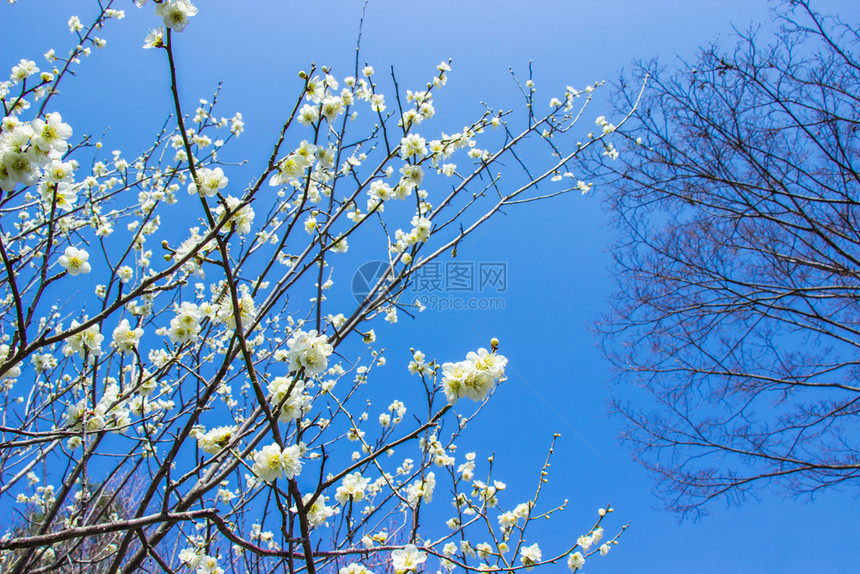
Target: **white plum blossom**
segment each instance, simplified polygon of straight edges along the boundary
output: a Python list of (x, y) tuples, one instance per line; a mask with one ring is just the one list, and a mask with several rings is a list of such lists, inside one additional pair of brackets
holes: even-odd
[(91, 266), (88, 262), (89, 255), (87, 251), (70, 246), (65, 249), (64, 254), (58, 258), (58, 262), (70, 275), (75, 276), (79, 274), (85, 274), (91, 272)]
[(178, 555), (179, 561), (189, 569), (193, 571), (197, 574), (224, 574), (225, 570), (219, 567), (217, 558), (203, 553), (202, 549), (184, 548)]
[(304, 450), (303, 445), (292, 445), (283, 449), (281, 457), (282, 459), (281, 463), (283, 468), (285, 477), (291, 479), (299, 475), (302, 468), (301, 455)]
[(39, 68), (37, 67), (35, 62), (31, 60), (21, 59), (18, 64), (12, 67), (10, 78), (13, 82), (19, 82), (39, 72)]
[(470, 452), (465, 455), (466, 462), (462, 464), (457, 468), (457, 472), (460, 474), (463, 479), (467, 481), (471, 481), (474, 477), (475, 463), (474, 459), (475, 459), (476, 452)]
[(414, 544), (408, 544), (402, 549), (394, 550), (391, 554), (391, 564), (397, 574), (403, 574), (403, 573), (417, 570), (418, 566), (426, 561), (427, 554), (418, 550)]
[(216, 454), (222, 449), (227, 446), (237, 430), (237, 426), (219, 426), (211, 429), (205, 433), (198, 433), (197, 436), (198, 445), (200, 449), (209, 454)]
[(196, 570), (202, 561), (203, 555), (199, 554), (196, 549), (189, 548), (185, 548), (178, 554), (179, 561), (191, 570)]
[(344, 110), (344, 105), (342, 99), (336, 96), (329, 96), (322, 100), (321, 108), (322, 116), (330, 123), (334, 121)]
[[(222, 300), (217, 312), (217, 318), (231, 329), (236, 329), (236, 319), (232, 302), (232, 298), (228, 293)], [(242, 324), (246, 327), (256, 315), (256, 309), (253, 299), (249, 293), (244, 293), (238, 297), (239, 309), (239, 313)]]
[(575, 571), (578, 569), (583, 567), (585, 563), (585, 559), (581, 552), (576, 552), (569, 555), (568, 558), (567, 564), (571, 571)]
[(530, 514), (532, 506), (532, 502), (525, 502), (519, 504), (514, 508), (513, 513), (517, 518), (524, 519), (528, 518)]
[(54, 154), (60, 155), (65, 153), (68, 149), (67, 141), (73, 134), (72, 128), (67, 124), (63, 122), (59, 113), (54, 112), (47, 114), (44, 120), (39, 118), (33, 120), (31, 123), (33, 134), (32, 142), (35, 148), (45, 155)]
[(407, 488), (407, 500), (412, 507), (417, 503), (419, 499), (426, 503), (431, 503), (433, 492), (436, 484), (435, 473), (429, 472), (423, 480), (419, 479), (417, 480)]
[[(309, 525), (314, 528), (327, 524), (327, 519), (337, 513), (337, 508), (327, 506), (326, 503), (330, 497), (319, 495), (312, 503), (313, 493), (307, 493), (302, 498), (302, 502), (305, 507)], [(297, 508), (293, 507), (289, 510), (295, 512)]]
[(139, 327), (132, 329), (129, 323), (128, 319), (123, 319), (115, 329), (112, 336), (114, 345), (121, 351), (126, 352), (133, 351), (137, 346), (144, 333), (143, 329)]
[(347, 238), (342, 236), (338, 238), (332, 243), (331, 247), (331, 251), (338, 253), (345, 253), (348, 249), (348, 243)]
[(197, 14), (197, 9), (189, 0), (165, 0), (161, 3), (156, 5), (156, 14), (162, 17), (164, 26), (171, 29), (176, 32), (182, 32), (189, 22), (189, 18)]
[(305, 231), (309, 234), (313, 234), (315, 229), (316, 230), (318, 226), (318, 222), (316, 218), (312, 215), (306, 219), (304, 223), (304, 227)]
[(610, 549), (610, 548), (609, 544), (605, 543), (599, 547), (599, 551), (601, 555), (601, 556), (605, 556), (609, 553)]
[(504, 368), (507, 362), (505, 357), (481, 348), (477, 353), (473, 352), (468, 353), (466, 360), (455, 363), (443, 363), (442, 368), (442, 385), (449, 404), (453, 404), (460, 398), (468, 398), (475, 401), (484, 400), (489, 394), (496, 382), (504, 379)]
[(199, 234), (200, 228), (195, 226), (189, 229), (190, 235), (176, 250), (174, 255), (174, 259), (185, 259), (190, 253), (195, 255), (188, 259), (183, 267), (184, 270), (193, 272), (201, 278), (205, 277), (205, 273), (200, 265), (202, 256), (205, 256), (212, 243), (204, 244), (204, 238)]
[(254, 463), (251, 469), (259, 479), (263, 481), (270, 482), (278, 479), (283, 473), (283, 469), (281, 463), (281, 454), (282, 450), (278, 445), (273, 443), (262, 448), (259, 452), (254, 455)]
[(39, 168), (31, 153), (11, 149), (3, 152), (0, 164), (0, 186), (4, 190), (12, 190), (18, 182), (26, 186), (36, 183), (40, 175)]
[(145, 49), (149, 49), (159, 47), (164, 47), (164, 29), (160, 27), (151, 30), (145, 37), (143, 47)]
[(426, 145), (426, 140), (417, 134), (409, 134), (401, 140), (400, 156), (404, 159), (408, 159), (413, 157), (417, 160), (420, 160), (427, 155), (428, 151)]
[(363, 478), (359, 471), (345, 476), (341, 484), (336, 490), (335, 500), (343, 505), (349, 501), (357, 502), (363, 500), (366, 489), (371, 479), (367, 478)]
[(492, 553), (492, 547), (489, 543), (483, 542), (484, 543), (479, 543), (476, 547), (478, 557), (483, 560), (487, 560)]
[(209, 555), (203, 555), (196, 571), (197, 574), (224, 574), (225, 570), (218, 566), (217, 558)]
[(101, 398), (94, 408), (87, 406), (84, 399), (75, 404), (69, 406), (65, 414), (65, 422), (71, 430), (78, 430), (82, 428), (85, 422), (86, 430), (94, 432), (105, 429), (121, 432), (131, 423), (127, 402), (119, 400), (120, 391), (118, 385), (112, 383), (107, 385)]
[(49, 165), (45, 166), (44, 174), (45, 182), (50, 183), (56, 183), (62, 181), (68, 181), (72, 178), (74, 169), (72, 164), (69, 162), (64, 162), (58, 159), (52, 159)]
[(254, 463), (251, 469), (259, 479), (266, 482), (273, 482), (282, 476), (291, 479), (300, 474), (302, 466), (300, 457), (301, 449), (300, 445), (294, 445), (281, 449), (277, 444), (273, 443), (266, 446), (254, 455)]
[(311, 396), (305, 393), (305, 382), (298, 380), (297, 381), (290, 377), (281, 376), (273, 379), (268, 386), (268, 390), (271, 395), (271, 402), (273, 410), (278, 407), (281, 408), (278, 419), (282, 422), (289, 422), (303, 416), (309, 412), (311, 408)]
[[(52, 355), (48, 353), (35, 353), (31, 358), (31, 362), (36, 372), (39, 373), (56, 368), (57, 364), (58, 364), (56, 358)], [(4, 345), (0, 345), (1, 350)]]
[(168, 335), (172, 342), (182, 344), (188, 342), (192, 342), (196, 340), (200, 329), (199, 323), (203, 316), (197, 305), (190, 302), (183, 302), (176, 310), (176, 314), (171, 320)]
[(516, 525), (517, 521), (517, 517), (511, 512), (506, 512), (499, 515), (497, 519), (500, 527), (504, 531), (509, 530)]
[(127, 266), (122, 266), (117, 269), (117, 276), (121, 282), (127, 284), (131, 282), (134, 276), (134, 271), (131, 267)]
[(197, 171), (198, 180), (200, 183), (199, 187), (196, 182), (191, 182), (188, 187), (188, 191), (192, 194), (196, 193), (202, 196), (210, 197), (216, 195), (219, 191), (227, 186), (229, 179), (223, 175), (223, 168), (217, 167), (213, 169), (205, 168), (199, 168)]
[[(100, 334), (98, 324), (93, 324), (85, 329), (67, 337), (64, 352), (67, 356), (77, 352), (82, 359), (87, 354), (93, 356), (97, 356), (101, 354), (101, 346), (104, 336)], [(81, 325), (76, 320), (72, 320), (70, 330), (75, 329)]]
[[(8, 367), (6, 370), (0, 377), (0, 381), (7, 379), (13, 379), (19, 376), (21, 372), (20, 365), (16, 364)], [(6, 367), (7, 359), (11, 348), (6, 344), (0, 344), (0, 366)]]
[[(236, 197), (228, 196), (224, 199), (227, 207), (231, 212), (235, 210), (235, 212), (228, 221), (226, 228), (237, 232), (242, 235), (250, 233), (255, 214), (250, 205), (246, 203), (240, 207), (242, 200)], [(223, 206), (220, 204), (216, 210), (219, 220), (225, 218), (225, 211)]]
[(425, 363), (425, 354), (419, 350), (414, 352), (413, 356), (413, 360), (409, 362), (408, 368), (409, 372), (413, 374), (422, 374), (429, 368)]
[(541, 560), (542, 552), (537, 543), (530, 546), (525, 546), (521, 549), (520, 556), (520, 560), (527, 570), (531, 570), (533, 566)]
[(329, 356), (333, 351), (333, 347), (328, 342), (327, 338), (323, 335), (318, 335), (316, 329), (308, 332), (296, 330), (287, 342), (289, 351), (287, 355), (290, 365), (290, 371), (294, 372), (304, 369), (305, 375), (316, 376), (321, 374), (326, 370)]
[(577, 545), (581, 547), (584, 551), (588, 551), (593, 544), (594, 540), (592, 536), (588, 536), (582, 535), (577, 540)]
[(300, 124), (307, 126), (311, 125), (317, 122), (319, 118), (319, 109), (316, 105), (306, 104), (298, 111), (298, 120)]
[(381, 112), (385, 111), (386, 107), (385, 102), (385, 98), (384, 94), (372, 94), (369, 99), (369, 103), (371, 104), (371, 110), (377, 112)]

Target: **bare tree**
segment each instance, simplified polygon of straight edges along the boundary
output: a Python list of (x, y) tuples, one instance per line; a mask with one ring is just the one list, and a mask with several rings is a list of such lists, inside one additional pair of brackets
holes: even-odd
[[(732, 49), (713, 44), (672, 72), (655, 64), (639, 65), (637, 75), (652, 77), (638, 113), (621, 131), (626, 137), (618, 163), (601, 156), (598, 169), (613, 183), (607, 202), (619, 234), (613, 250), (619, 288), (611, 299), (612, 311), (597, 324), (620, 379), (644, 389), (653, 400), (648, 407), (639, 394), (613, 400), (613, 407), (627, 419), (625, 437), (633, 446), (637, 459), (658, 475), (661, 495), (669, 508), (684, 514), (699, 514), (706, 502), (718, 497), (734, 504), (768, 486), (795, 494), (813, 494), (822, 488), (846, 486), (860, 478), (858, 351), (860, 347), (860, 228), (858, 224), (860, 64), (857, 27), (816, 13), (807, 1), (784, 2), (776, 12), (776, 33), (760, 29), (740, 34)], [(616, 104), (625, 106), (635, 94), (622, 83)]]

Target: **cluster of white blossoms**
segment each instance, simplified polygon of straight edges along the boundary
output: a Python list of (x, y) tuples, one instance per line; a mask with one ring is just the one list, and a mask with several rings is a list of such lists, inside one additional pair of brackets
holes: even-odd
[(275, 187), (280, 187), (285, 185), (289, 185), (295, 188), (300, 188), (303, 184), (308, 169), (314, 165), (317, 151), (317, 146), (309, 143), (307, 140), (303, 140), (297, 149), (278, 162), (277, 166), (277, 172), (269, 179), (269, 185)]
[(415, 133), (412, 133), (402, 138), (400, 146), (400, 154), (402, 158), (407, 160), (411, 158), (415, 161), (419, 161), (427, 155), (426, 139)]
[(115, 329), (112, 335), (113, 343), (117, 349), (123, 352), (130, 352), (136, 349), (145, 331), (139, 327), (132, 329), (128, 320), (123, 318)]
[(350, 501), (354, 502), (358, 502), (364, 499), (365, 492), (371, 479), (362, 477), (360, 472), (355, 472), (345, 476), (341, 484), (336, 490), (335, 499), (338, 503), (345, 504)]
[(329, 344), (326, 336), (318, 334), (316, 330), (307, 331), (295, 330), (287, 342), (288, 351), (282, 355), (284, 360), (288, 361), (290, 372), (296, 372), (303, 370), (304, 374), (311, 377), (317, 376), (325, 372), (328, 364), (328, 358), (333, 351), (333, 346)]
[[(222, 297), (221, 302), (218, 308), (216, 318), (230, 329), (236, 329), (236, 317), (234, 312), (234, 308), (231, 296), (227, 293)], [(256, 309), (253, 299), (249, 293), (245, 292), (237, 296), (238, 304), (238, 309), (241, 322), (245, 327), (256, 315)]]
[[(462, 560), (477, 557), (485, 562), (476, 567), (476, 571), (487, 571), (506, 570), (512, 561), (505, 561), (505, 569), (499, 564), (492, 565), (493, 557), (500, 557), (516, 547), (516, 556), (524, 569), (529, 570), (555, 561), (544, 561), (540, 543), (525, 543), (525, 533), (530, 523), (538, 518), (545, 518), (548, 514), (544, 512), (537, 516), (532, 513), (536, 500), (530, 500), (516, 505), (512, 510), (500, 511), (496, 518), (502, 535), (492, 534), (493, 542), (472, 543), (467, 539), (461, 539), (459, 545), (453, 541), (445, 544), (441, 553), (446, 557), (441, 560), (442, 571), (454, 571), (457, 566), (452, 560), (458, 553)], [(473, 480), (471, 492), (464, 491), (454, 496), (453, 503), (459, 514), (447, 521), (448, 528), (456, 532), (465, 528), (463, 517), (481, 515), (486, 521), (489, 517), (488, 509), (500, 506), (497, 496), (508, 488), (505, 483), (494, 479), (491, 486), (482, 480)], [(581, 536), (571, 550), (578, 550), (568, 555), (568, 564), (574, 572), (583, 565), (590, 547), (600, 541), (604, 530), (597, 524), (587, 536)], [(468, 453), (464, 464), (457, 469), (464, 480), (472, 480), (475, 468), (475, 453)], [(599, 548), (601, 556), (609, 552), (609, 546), (605, 545)], [(601, 519), (612, 510), (598, 509)]]
[(409, 362), (408, 368), (409, 372), (413, 374), (423, 374), (430, 369), (430, 365), (424, 362), (426, 357), (424, 353), (420, 351), (413, 351), (413, 360)]
[[(164, 26), (178, 32), (182, 32), (189, 22), (190, 18), (197, 14), (197, 8), (188, 0), (164, 0), (160, 3), (156, 4), (156, 14), (162, 17)], [(146, 0), (142, 0), (140, 5)]]
[[(571, 571), (575, 572), (585, 565), (586, 559), (582, 552), (587, 553), (592, 546), (602, 540), (604, 533), (603, 527), (598, 526), (587, 535), (580, 536), (575, 543), (582, 550), (571, 553), (568, 556), (567, 564)], [(604, 543), (599, 548), (599, 552), (602, 557), (606, 555), (610, 552), (610, 547), (608, 543)], [(600, 509), (599, 513), (601, 517), (605, 516), (606, 510)], [(617, 544), (617, 540), (612, 542)]]
[(390, 250), (395, 253), (401, 253), (409, 247), (418, 243), (424, 242), (428, 240), (431, 234), (432, 222), (422, 214), (413, 216), (411, 222), (412, 228), (408, 233), (400, 229), (395, 231), (395, 242), (391, 245)]
[(271, 405), (273, 409), (280, 408), (278, 420), (282, 422), (289, 422), (305, 415), (311, 410), (312, 402), (312, 397), (305, 392), (306, 387), (304, 381), (285, 376), (281, 376), (273, 379), (268, 386), (268, 390), (271, 396)]
[(418, 479), (408, 486), (406, 490), (407, 500), (410, 506), (415, 506), (420, 500), (426, 503), (432, 502), (432, 498), (436, 483), (435, 472), (430, 472), (422, 479)]
[[(94, 432), (102, 430), (113, 430), (121, 432), (131, 424), (130, 412), (128, 402), (120, 399), (120, 390), (117, 384), (108, 384), (101, 399), (94, 408), (86, 407), (87, 399), (82, 399), (77, 403), (69, 406), (65, 414), (65, 423), (68, 430), (80, 430), (85, 427), (87, 432)], [(73, 437), (69, 441), (69, 446), (73, 448), (80, 444), (80, 437)]]
[[(518, 504), (513, 510), (501, 512), (497, 519), (502, 536), (493, 535), (495, 545), (484, 542), (475, 544), (466, 540), (461, 540), (459, 546), (453, 542), (446, 543), (441, 552), (449, 558), (460, 552), (464, 557), (478, 557), (482, 560), (488, 560), (495, 556), (500, 556), (510, 551), (515, 544), (519, 549), (518, 553), (519, 561), (526, 570), (531, 570), (536, 566), (543, 566), (548, 562), (542, 562), (543, 552), (538, 543), (526, 545), (523, 537), (529, 521), (536, 519), (532, 515), (534, 500)], [(475, 516), (481, 507), (488, 508), (497, 506), (496, 494), (506, 488), (505, 484), (494, 480), (494, 486), (488, 486), (482, 481), (474, 481), (471, 496), (478, 499), (473, 503), (465, 492), (458, 494), (454, 499), (454, 505), (463, 516)], [(603, 538), (603, 528), (598, 525), (587, 535), (579, 537), (567, 559), (567, 564), (571, 571), (575, 572), (584, 565), (589, 549)], [(457, 532), (463, 525), (459, 517), (455, 517), (446, 522), (449, 528)], [(451, 560), (442, 559), (441, 564), (443, 570), (452, 571), (457, 567)], [(610, 550), (609, 544), (617, 544), (616, 539), (599, 547), (600, 556), (605, 556)], [(492, 566), (484, 563), (477, 567), (478, 571), (494, 571), (500, 565)], [(611, 510), (601, 508), (597, 511), (601, 519)], [(466, 455), (471, 462), (475, 457)], [(516, 535), (520, 536), (520, 541), (516, 542)]]
[[(56, 502), (55, 491), (55, 486), (48, 484), (43, 486), (39, 486), (35, 488), (33, 493), (30, 497), (23, 493), (19, 493), (16, 498), (16, 502), (20, 504), (32, 504), (42, 512), (46, 512)], [(27, 477), (31, 487), (38, 483), (40, 479), (32, 472), (28, 472)], [(51, 558), (54, 558), (52, 553)]]
[(401, 423), (407, 410), (402, 401), (396, 400), (389, 405), (387, 413), (380, 414), (378, 421), (382, 427), (387, 427)]
[[(100, 332), (98, 324), (94, 324), (69, 336), (65, 340), (66, 345), (63, 349), (63, 354), (68, 357), (77, 352), (82, 359), (87, 354), (92, 358), (100, 355), (102, 351), (101, 346), (104, 337)], [(72, 320), (69, 330), (73, 330), (81, 325), (76, 320)]]
[(189, 302), (184, 302), (175, 309), (175, 316), (171, 319), (169, 328), (167, 334), (172, 342), (180, 344), (196, 341), (198, 335), (200, 330), (200, 322), (203, 318), (203, 314), (195, 303)]
[[(405, 110), (398, 123), (407, 130), (398, 147), (400, 157), (406, 162), (399, 169), (401, 176), (397, 184), (391, 184), (383, 179), (372, 179), (367, 187), (367, 212), (383, 212), (383, 203), (390, 199), (406, 199), (421, 183), (424, 176), (422, 165), (426, 162), (449, 177), (455, 174), (456, 165), (439, 163), (458, 149), (468, 148), (470, 157), (484, 162), (489, 156), (487, 151), (476, 148), (474, 136), (487, 125), (501, 125), (497, 117), (482, 120), (477, 124), (451, 136), (443, 134), (441, 139), (428, 140), (416, 133), (408, 133), (411, 128), (432, 117), (435, 112), (429, 90), (414, 92), (409, 90), (406, 99), (415, 106)], [(271, 186), (302, 188), (304, 193), (293, 198), (293, 206), (318, 203), (322, 197), (331, 196), (330, 181), (335, 177), (334, 166), (335, 148), (316, 145), (303, 141), (298, 148), (277, 162), (277, 172), (268, 180)], [(339, 83), (324, 67), (325, 76), (309, 78), (303, 73), (299, 75), (307, 80), (306, 98), (309, 102), (298, 110), (297, 120), (300, 124), (318, 128), (322, 121), (332, 122), (359, 100), (370, 101), (372, 110), (380, 112), (385, 109), (383, 95), (375, 92), (375, 85), (365, 79), (345, 78), (346, 87), (338, 93)], [(410, 230), (396, 229), (390, 248), (392, 252), (399, 253), (416, 244), (428, 240), (431, 233), (431, 222), (428, 216), (433, 207), (426, 201), (427, 190), (419, 190), (417, 213), (412, 217)], [(304, 228), (310, 234), (315, 234), (327, 222), (319, 220), (323, 214), (313, 209), (305, 219)], [(345, 159), (339, 173), (347, 174), (356, 169), (367, 158), (365, 153), (357, 153)], [(438, 87), (445, 84), (450, 64), (443, 61), (437, 68), (439, 73), (428, 86)], [(349, 202), (347, 217), (357, 223), (367, 217), (354, 202)], [(333, 245), (333, 251), (345, 251), (347, 246), (345, 237)], [(368, 80), (375, 72), (369, 65), (361, 72)], [(383, 169), (385, 179), (394, 173), (393, 166)], [(349, 117), (354, 120), (358, 112), (353, 111)]]
[(604, 116), (600, 116), (595, 120), (595, 124), (600, 127), (601, 127), (603, 134), (609, 134), (613, 132), (617, 129), (615, 125), (611, 123)]
[(229, 180), (224, 175), (222, 168), (217, 167), (213, 169), (207, 168), (201, 168), (197, 169), (197, 175), (200, 185), (193, 181), (189, 183), (188, 190), (190, 194), (198, 194), (201, 196), (210, 197), (216, 195), (219, 191), (227, 186)]
[(200, 235), (200, 228), (195, 226), (189, 229), (189, 237), (180, 244), (176, 249), (173, 258), (179, 260), (183, 259), (192, 252), (196, 252), (197, 256), (190, 258), (183, 266), (183, 271), (196, 274), (199, 278), (205, 278), (205, 274), (201, 265), (201, 260), (214, 242), (210, 241), (208, 245), (203, 244), (204, 237)]
[(391, 564), (397, 574), (403, 574), (407, 572), (415, 572), (419, 566), (427, 560), (427, 553), (419, 551), (417, 547), (413, 544), (408, 544), (402, 549), (398, 549), (391, 552)]
[[(44, 119), (37, 118), (29, 122), (22, 122), (12, 115), (6, 116), (0, 124), (0, 190), (10, 191), (18, 185), (29, 186), (37, 183), (42, 177), (45, 190), (42, 195), (50, 197), (60, 184), (64, 184), (65, 192), (64, 202), (68, 205), (70, 194), (68, 190), (71, 183), (75, 164), (61, 161), (69, 146), (67, 141), (72, 135), (71, 127), (63, 122), (59, 113), (48, 113)], [(38, 69), (32, 62), (28, 62), (27, 72), (37, 73)], [(24, 73), (20, 71), (23, 61), (17, 75)], [(17, 77), (13, 71), (13, 80)]]
[(284, 475), (287, 479), (292, 479), (300, 474), (302, 467), (301, 455), (303, 448), (299, 445), (288, 446), (282, 449), (276, 444), (272, 443), (254, 454), (254, 463), (251, 470), (261, 481), (272, 482)]
[(203, 452), (210, 454), (216, 454), (229, 444), (232, 438), (234, 438), (237, 428), (236, 426), (220, 426), (211, 429), (205, 433), (201, 432), (195, 433), (198, 445)]
[(500, 514), (497, 520), (500, 528), (507, 536), (512, 528), (517, 524), (518, 520), (527, 520), (530, 515), (533, 503), (529, 502), (517, 504), (513, 511), (510, 511)]
[[(311, 528), (316, 528), (320, 526), (328, 526), (327, 519), (338, 513), (338, 508), (327, 506), (326, 503), (329, 499), (327, 496), (319, 495), (311, 502), (314, 496), (314, 493), (308, 493), (302, 496), (302, 501), (307, 515), (308, 523)], [(297, 511), (296, 506), (289, 509), (293, 512)]]
[[(21, 372), (21, 368), (18, 363), (7, 368), (4, 373), (0, 377), (0, 381), (3, 381), (5, 389), (11, 388), (15, 381), (16, 377), (20, 376)], [(3, 343), (5, 344), (0, 344), (0, 365), (6, 367), (7, 358), (10, 351), (10, 345)]]
[(498, 381), (504, 380), (504, 369), (508, 360), (494, 351), (490, 352), (481, 347), (477, 352), (469, 352), (465, 360), (454, 363), (442, 363), (442, 386), (449, 404), (454, 404), (459, 398), (468, 398), (474, 401), (481, 401), (485, 399)]
[(520, 554), (520, 559), (522, 563), (526, 568), (526, 570), (531, 570), (534, 565), (540, 562), (542, 556), (542, 552), (537, 542), (531, 545), (522, 547)]
[[(592, 546), (598, 543), (603, 539), (604, 531), (602, 527), (597, 527), (587, 535), (580, 536), (577, 540), (577, 545), (582, 548), (582, 550), (587, 552)], [(600, 554), (605, 556), (610, 551), (610, 546), (605, 543), (599, 547)], [(601, 516), (605, 515), (605, 511), (601, 508)]]
[(204, 553), (202, 549), (186, 548), (179, 552), (178, 557), (181, 563), (197, 574), (224, 574), (225, 570), (218, 566), (218, 562), (217, 558)]
[[(226, 227), (229, 230), (234, 231), (242, 235), (247, 235), (250, 231), (255, 217), (255, 213), (249, 204), (242, 205), (242, 200), (236, 197), (227, 195), (224, 199), (227, 209), (232, 214), (229, 218)], [(219, 205), (216, 210), (219, 221), (226, 217), (227, 211), (225, 211), (224, 205)]]

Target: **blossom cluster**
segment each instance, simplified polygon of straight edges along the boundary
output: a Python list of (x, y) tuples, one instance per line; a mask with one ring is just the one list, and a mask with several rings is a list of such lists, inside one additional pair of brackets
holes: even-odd
[[(38, 184), (40, 195), (48, 204), (54, 203), (64, 209), (70, 209), (76, 202), (76, 193), (73, 186), (73, 180), (76, 163), (62, 161), (69, 147), (68, 141), (72, 135), (72, 128), (63, 122), (59, 112), (48, 113), (44, 119), (36, 118), (29, 122), (20, 121), (16, 116), (6, 116), (0, 126), (0, 190), (11, 191), (18, 185), (29, 186)], [(33, 61), (23, 62), (18, 66), (19, 72), (13, 71), (13, 77), (39, 72)], [(21, 67), (26, 67), (26, 72), (19, 71)]]
[(318, 376), (326, 370), (329, 357), (333, 351), (333, 346), (329, 344), (326, 336), (318, 334), (316, 330), (307, 331), (296, 330), (287, 342), (288, 350), (283, 356), (283, 360), (289, 362), (289, 368), (291, 372), (301, 372), (310, 377)]
[(283, 476), (290, 480), (301, 473), (302, 466), (301, 455), (302, 449), (300, 445), (294, 445), (282, 448), (273, 443), (265, 447), (255, 454), (252, 470), (261, 481), (272, 482)]
[(504, 369), (508, 360), (494, 351), (490, 352), (481, 347), (477, 352), (469, 352), (465, 360), (454, 363), (442, 363), (442, 386), (449, 404), (455, 404), (459, 398), (468, 398), (474, 401), (481, 401), (487, 398), (497, 382), (504, 379)]

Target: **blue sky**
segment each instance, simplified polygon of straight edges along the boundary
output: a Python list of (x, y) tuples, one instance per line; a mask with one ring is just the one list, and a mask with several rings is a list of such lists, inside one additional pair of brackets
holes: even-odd
[[(495, 444), (497, 473), (512, 486), (527, 480), (530, 487), (554, 431), (561, 433), (546, 500), (570, 498), (570, 508), (558, 522), (548, 536), (574, 538), (592, 522), (596, 509), (611, 502), (617, 511), (607, 530), (628, 521), (631, 526), (610, 556), (589, 563), (587, 572), (852, 572), (860, 558), (860, 535), (855, 527), (855, 499), (848, 493), (823, 493), (813, 504), (772, 494), (730, 510), (715, 502), (711, 518), (679, 525), (675, 517), (659, 510), (651, 479), (617, 443), (618, 422), (605, 417), (608, 369), (589, 328), (614, 286), (608, 271), (611, 233), (598, 199), (612, 189), (597, 189), (590, 197), (570, 196), (524, 206), (495, 221), (459, 250), (465, 261), (504, 261), (509, 281), (502, 311), (427, 311), (414, 322), (402, 319), (388, 347), (392, 365), (409, 361), (400, 341), (445, 360), (454, 360), (497, 336), (509, 361), (509, 378), (472, 429), (470, 442), (486, 450)], [(538, 101), (544, 102), (568, 85), (583, 87), (598, 80), (613, 80), (636, 59), (658, 56), (670, 66), (675, 56), (692, 57), (697, 46), (732, 34), (731, 23), (743, 29), (753, 22), (768, 23), (771, 3), (728, 0), (591, 1), (505, 0), (420, 1), (370, 0), (364, 29), (361, 60), (384, 72), (393, 65), (402, 89), (421, 87), (441, 60), (454, 58), (449, 84), (436, 100), (437, 117), (447, 117), (453, 132), (480, 109), (480, 100), (502, 108), (520, 104), (508, 67), (523, 75), (533, 59)], [(299, 71), (313, 62), (332, 66), (339, 77), (351, 74), (362, 2), (330, 1), (316, 3), (199, 1), (200, 12), (183, 35), (177, 54), (185, 99), (208, 98), (217, 83), (222, 80), (221, 114), (244, 113), (246, 129), (231, 154), (252, 159), (265, 152), (287, 98), (292, 99)], [(162, 54), (138, 50), (145, 32), (157, 23), (149, 4), (140, 12), (127, 3), (127, 19), (104, 32), (110, 47), (93, 55), (76, 80), (65, 85), (63, 118), (91, 133), (110, 126), (110, 146), (135, 151), (145, 144), (170, 111)], [(19, 0), (18, 5), (4, 8), (0, 32), (0, 63), (8, 69), (22, 57), (38, 60), (50, 48), (63, 49), (70, 44), (66, 23), (72, 3), (51, 0)], [(860, 9), (845, 2), (816, 2), (822, 12), (841, 11), (845, 20), (857, 17)], [(584, 119), (589, 123), (606, 111), (598, 101)], [(89, 3), (77, 2), (83, 20)]]

